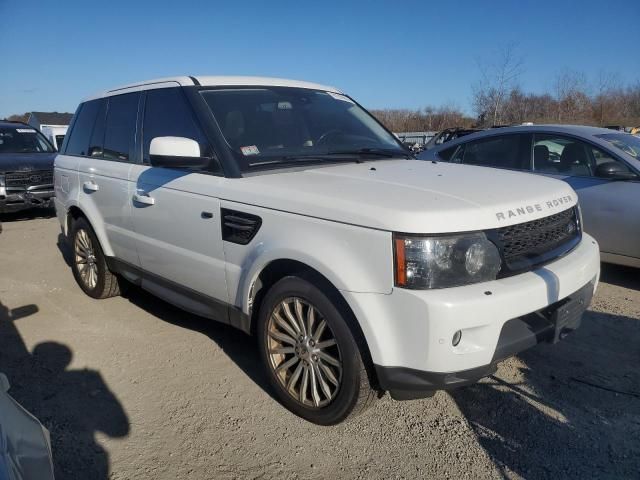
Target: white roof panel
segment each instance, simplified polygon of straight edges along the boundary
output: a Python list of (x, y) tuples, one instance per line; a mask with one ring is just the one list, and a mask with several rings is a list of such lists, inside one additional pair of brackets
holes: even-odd
[(249, 76), (177, 76), (156, 79), (133, 83), (104, 91), (84, 99), (83, 101), (119, 94), (160, 88), (184, 86), (191, 86), (195, 85), (194, 79), (203, 86), (278, 86), (293, 87), (328, 91), (338, 93), (342, 93), (334, 87), (303, 81), (291, 80), (278, 78)]

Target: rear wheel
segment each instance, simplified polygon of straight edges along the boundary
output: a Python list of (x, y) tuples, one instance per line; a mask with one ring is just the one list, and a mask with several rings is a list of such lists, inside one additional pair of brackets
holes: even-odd
[(375, 399), (377, 392), (371, 387), (359, 348), (347, 323), (347, 313), (312, 283), (300, 277), (286, 277), (275, 284), (267, 294), (260, 309), (258, 332), (261, 355), (267, 371), (268, 378), (278, 397), (286, 407), (298, 415), (314, 423), (328, 425), (339, 423), (351, 415), (360, 413)]
[(72, 270), (77, 283), (86, 294), (94, 298), (100, 299), (120, 295), (119, 278), (108, 269), (105, 257), (94, 231), (87, 221), (81, 217), (74, 221), (71, 238), (72, 258)]

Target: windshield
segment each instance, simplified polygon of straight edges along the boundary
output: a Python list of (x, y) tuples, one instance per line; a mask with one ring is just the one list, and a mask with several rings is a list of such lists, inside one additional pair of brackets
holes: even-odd
[(609, 134), (598, 135), (598, 137), (607, 141), (624, 152), (636, 158), (640, 158), (640, 138), (626, 133), (615, 133)]
[(54, 150), (41, 133), (30, 127), (25, 127), (17, 126), (15, 127), (0, 127), (0, 153), (37, 153), (54, 152)]
[(234, 153), (242, 171), (300, 161), (328, 162), (360, 158), (406, 156), (407, 152), (393, 135), (387, 131), (367, 112), (346, 96), (337, 93), (290, 87), (255, 87), (251, 88), (229, 88), (210, 90), (201, 90), (201, 94), (214, 115), (228, 144)]

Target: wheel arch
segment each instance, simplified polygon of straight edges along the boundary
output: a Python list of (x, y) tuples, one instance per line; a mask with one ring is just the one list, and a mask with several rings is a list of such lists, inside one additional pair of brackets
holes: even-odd
[(371, 384), (378, 386), (377, 377), (368, 343), (363, 330), (353, 310), (340, 291), (328, 277), (315, 268), (301, 261), (288, 258), (278, 258), (270, 261), (256, 274), (248, 290), (248, 296), (246, 304), (249, 324), (248, 333), (255, 335), (261, 303), (269, 289), (280, 280), (289, 276), (296, 276), (308, 281), (321, 289), (345, 316), (345, 320), (355, 339), (361, 353)]
[(99, 215), (96, 211), (93, 215), (86, 210), (82, 208), (76, 202), (67, 207), (67, 210), (65, 218), (65, 235), (69, 240), (73, 227), (73, 223), (79, 218), (84, 218), (89, 224), (95, 233), (100, 243), (102, 250), (106, 256), (113, 256), (113, 252), (110, 245), (104, 228), (98, 226), (103, 224), (94, 220)]

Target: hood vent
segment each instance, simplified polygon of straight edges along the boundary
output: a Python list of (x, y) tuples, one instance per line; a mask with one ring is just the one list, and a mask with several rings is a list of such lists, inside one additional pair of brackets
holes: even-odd
[(262, 222), (261, 218), (255, 215), (228, 209), (221, 209), (222, 227), (222, 237), (224, 241), (244, 245), (248, 244), (258, 232)]

